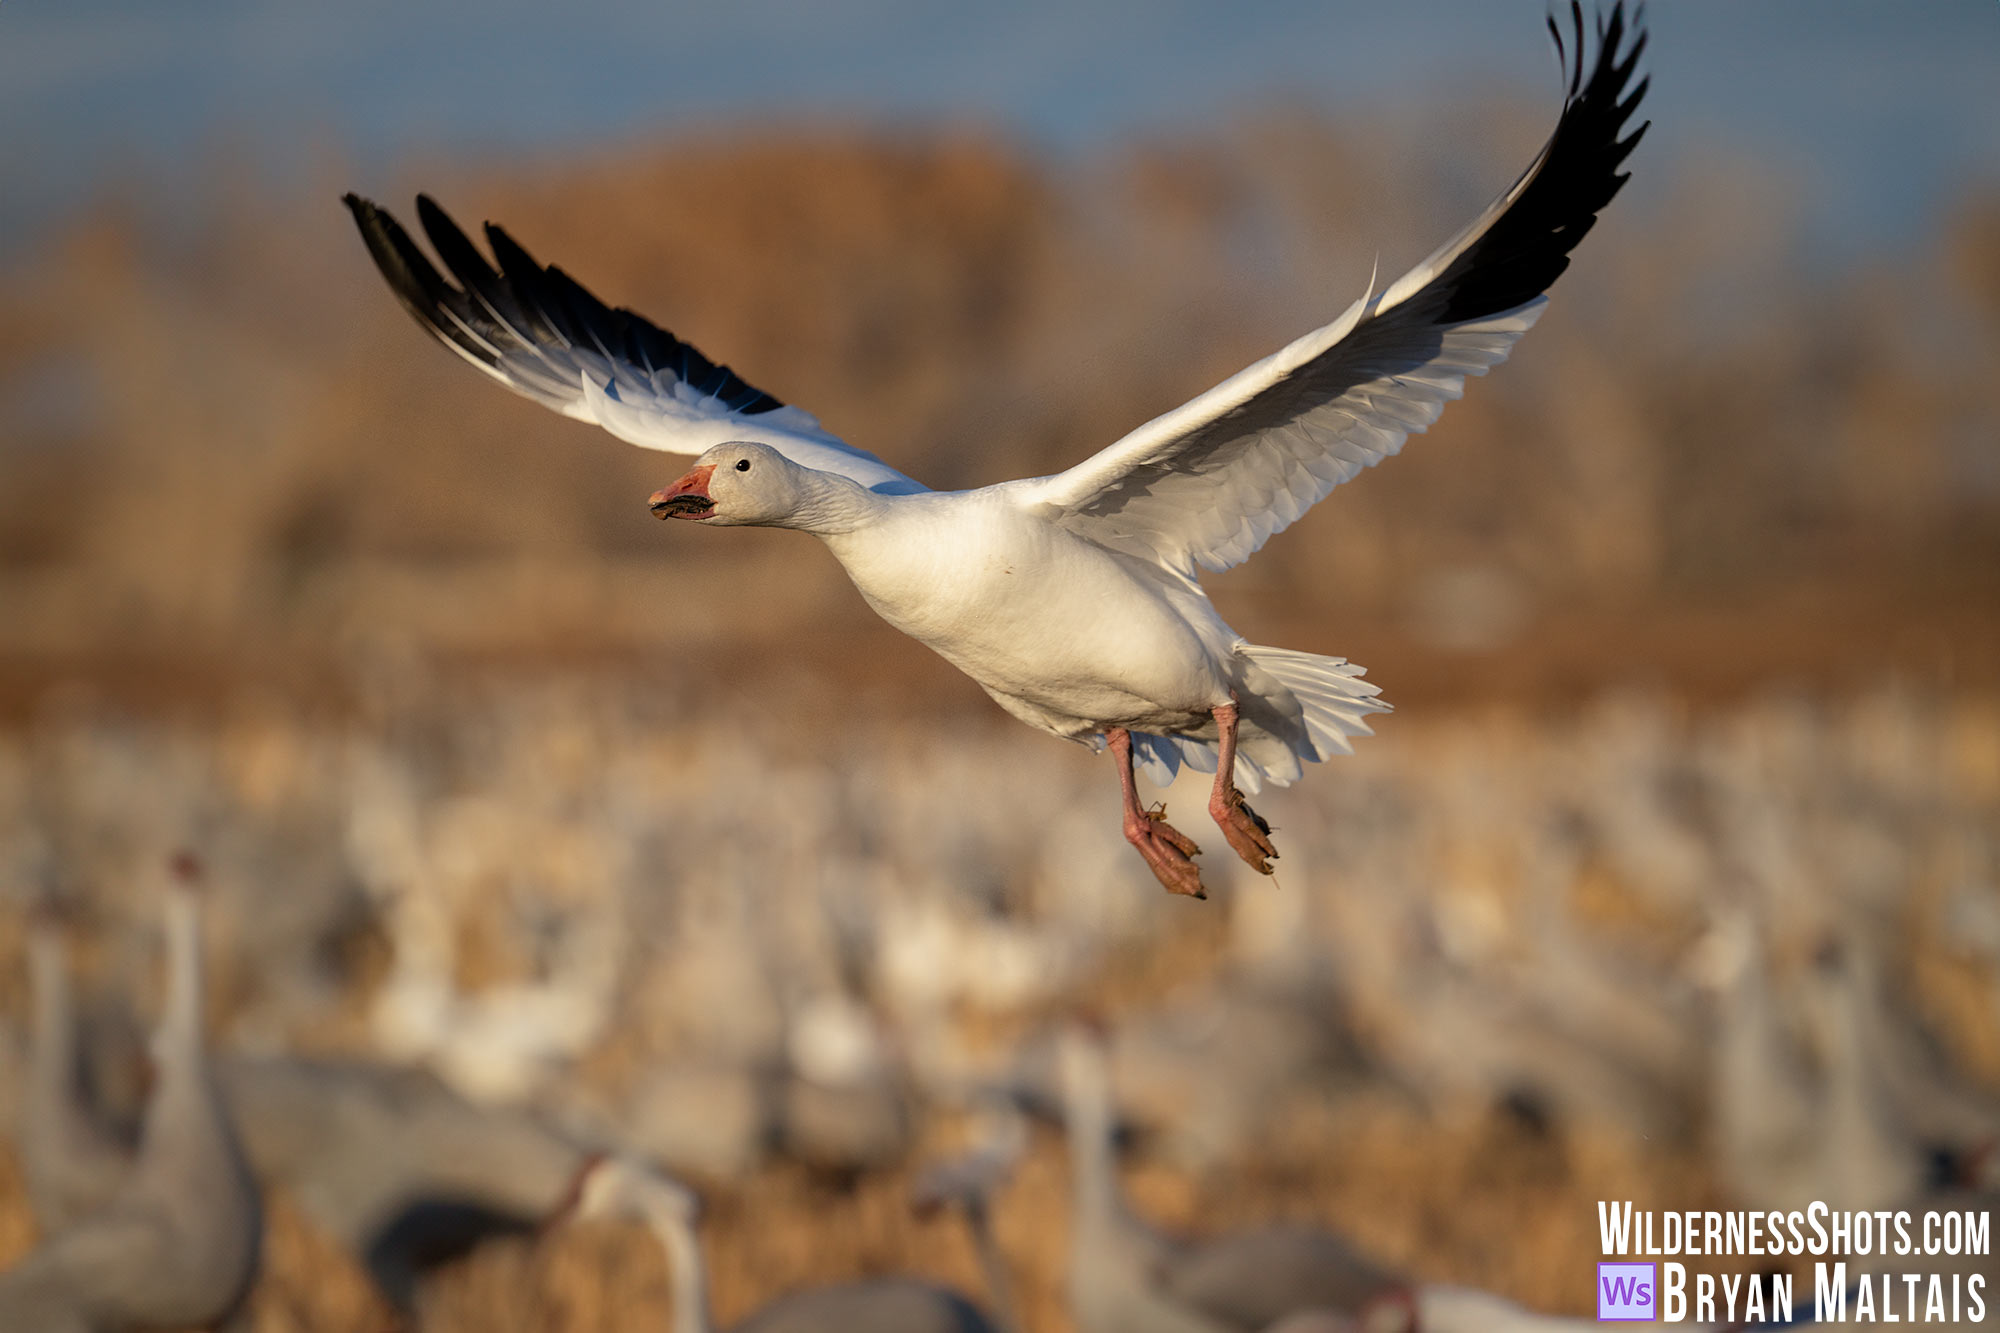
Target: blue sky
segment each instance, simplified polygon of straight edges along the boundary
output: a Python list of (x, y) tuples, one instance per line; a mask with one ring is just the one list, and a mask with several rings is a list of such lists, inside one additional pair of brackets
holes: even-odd
[[(247, 152), (276, 177), (294, 160), (335, 147), (369, 170), (420, 154), (494, 158), (755, 123), (979, 124), (1056, 154), (1098, 151), (1134, 134), (1197, 127), (1281, 98), (1374, 117), (1502, 90), (1555, 102), (1540, 0), (1282, 0), (1226, 5), (1184, 0), (1043, 0), (988, 6), (892, 0), (754, 0), (698, 5), (627, 0), (266, 0), (6, 0), (0, 21), (0, 242), (52, 226), (107, 179), (177, 180), (216, 158), (218, 145)], [(1839, 255), (1909, 241), (1970, 184), (2000, 185), (2000, 0), (1659, 0), (1651, 10), (1654, 136), (1669, 151), (1721, 147), (1737, 160), (1763, 161), (1803, 191), (1809, 243)]]

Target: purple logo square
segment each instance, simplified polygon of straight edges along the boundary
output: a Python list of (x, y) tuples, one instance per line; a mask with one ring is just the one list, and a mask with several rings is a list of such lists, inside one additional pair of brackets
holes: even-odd
[(1651, 1263), (1619, 1262), (1600, 1262), (1597, 1267), (1597, 1317), (1599, 1321), (1651, 1321), (1657, 1319), (1655, 1265)]

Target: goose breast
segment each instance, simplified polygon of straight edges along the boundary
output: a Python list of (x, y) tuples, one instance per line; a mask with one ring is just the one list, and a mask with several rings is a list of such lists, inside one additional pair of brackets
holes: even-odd
[(890, 624), (934, 649), (1000, 699), (1037, 724), (1064, 736), (1099, 730), (1106, 719), (1177, 724), (1227, 698), (1227, 683), (1208, 638), (1229, 635), (1218, 619), (1210, 636), (1157, 572), (1019, 509), (1001, 487), (986, 491), (900, 497), (874, 524), (827, 540), (865, 599)]

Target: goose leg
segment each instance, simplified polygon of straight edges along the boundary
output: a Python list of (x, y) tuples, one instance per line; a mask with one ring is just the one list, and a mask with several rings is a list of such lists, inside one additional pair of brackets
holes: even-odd
[(1130, 733), (1124, 728), (1111, 728), (1105, 733), (1118, 765), (1124, 804), (1123, 831), (1127, 840), (1140, 852), (1164, 888), (1173, 893), (1205, 899), (1206, 895), (1199, 872), (1189, 857), (1200, 853), (1195, 842), (1165, 822), (1162, 811), (1147, 811), (1140, 807), (1133, 770)]
[(1250, 808), (1233, 781), (1238, 724), (1238, 708), (1233, 702), (1213, 709), (1219, 732), (1219, 750), (1216, 774), (1209, 805), (1209, 812), (1241, 859), (1259, 873), (1269, 875), (1275, 873), (1269, 861), (1278, 858), (1278, 853), (1270, 838), (1270, 825)]

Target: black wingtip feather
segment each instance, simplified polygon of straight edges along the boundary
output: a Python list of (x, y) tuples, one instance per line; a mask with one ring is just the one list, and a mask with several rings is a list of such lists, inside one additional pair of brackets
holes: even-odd
[(784, 404), (631, 310), (609, 307), (558, 267), (540, 265), (498, 225), (488, 222), (483, 229), (496, 261), (490, 264), (464, 232), (427, 193), (415, 201), (420, 226), (457, 286), (446, 280), (391, 214), (351, 191), (342, 196), (375, 263), (397, 298), (428, 332), (479, 363), (499, 370), (516, 389), (545, 400), (575, 392), (575, 380), (561, 354), (578, 347), (626, 365), (644, 379), (661, 370), (739, 413), (752, 415), (780, 408)]
[(1563, 113), (1533, 174), (1505, 212), (1452, 262), (1435, 287), (1444, 296), (1443, 323), (1458, 323), (1496, 315), (1535, 299), (1567, 268), (1569, 255), (1629, 176), (1620, 169), (1650, 123), (1627, 132), (1627, 125), (1650, 85), (1648, 77), (1631, 84), (1647, 41), (1642, 11), (1634, 9), (1630, 23), (1622, 0), (1597, 16), (1593, 59), (1580, 0), (1572, 0), (1570, 25), (1576, 46), (1568, 49), (1561, 26), (1551, 14), (1547, 25), (1566, 70)]
[[(1581, 0), (1572, 0), (1572, 25), (1576, 47), (1577, 58), (1574, 66), (1568, 91), (1568, 97), (1573, 98), (1577, 95), (1582, 76), (1582, 61), (1586, 37)], [(1601, 20), (1598, 33), (1602, 35)]]
[(374, 262), (400, 303), (436, 338), (476, 361), (489, 366), (498, 364), (494, 349), (467, 328), (463, 309), (463, 294), (452, 288), (390, 214), (371, 201), (351, 192), (343, 196)]

